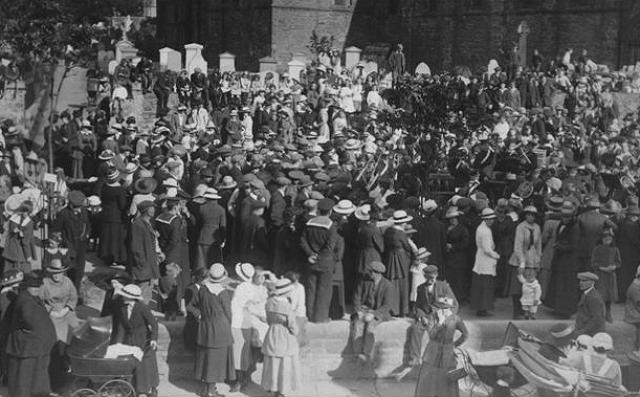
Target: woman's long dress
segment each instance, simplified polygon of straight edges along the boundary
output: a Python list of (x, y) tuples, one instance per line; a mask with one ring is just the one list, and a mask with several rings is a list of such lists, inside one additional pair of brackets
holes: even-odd
[(564, 316), (568, 316), (576, 312), (579, 296), (577, 275), (578, 271), (577, 257), (579, 234), (576, 223), (573, 221), (567, 224), (559, 224), (557, 232), (557, 241), (551, 267), (551, 274), (548, 291), (546, 296), (545, 305), (555, 310), (556, 313)]
[[(424, 353), (416, 387), (415, 397), (455, 397), (459, 396), (458, 380), (451, 381), (448, 377), (448, 372), (456, 368), (456, 360), (454, 348), (462, 344), (467, 338), (468, 332), (464, 323), (457, 315), (453, 314), (444, 320), (444, 324), (436, 324), (428, 330), (430, 338)], [(461, 336), (454, 342), (454, 334), (457, 329), (461, 332)]]
[(407, 316), (409, 313), (409, 294), (410, 290), (409, 279), (409, 269), (412, 262), (412, 249), (407, 236), (404, 232), (393, 227), (386, 229), (384, 236), (385, 256), (386, 273), (385, 277), (390, 280), (394, 288), (394, 306), (392, 309), (392, 313), (397, 316)]
[(112, 262), (121, 263), (125, 263), (127, 258), (125, 241), (127, 233), (126, 226), (124, 221), (128, 208), (128, 200), (127, 193), (124, 187), (105, 185), (102, 190), (101, 198), (103, 210), (101, 214), (101, 219), (99, 255), (109, 266)]
[(358, 252), (357, 263), (358, 273), (363, 274), (367, 272), (367, 265), (374, 261), (382, 262), (382, 255), (384, 251), (384, 239), (381, 231), (375, 224), (367, 223), (363, 223), (358, 230), (357, 241)]
[(300, 387), (301, 380), (298, 341), (296, 337), (297, 329), (296, 318), (290, 303), (286, 297), (270, 297), (267, 301), (266, 306), (267, 322), (269, 326), (262, 348), (264, 356), (264, 362), (261, 386), (268, 392), (278, 392), (285, 395), (289, 395)]
[(631, 222), (628, 218), (620, 223), (617, 235), (617, 245), (620, 251), (621, 261), (621, 267), (617, 269), (618, 289), (618, 297), (623, 300), (626, 295), (626, 291), (633, 281), (640, 256), (640, 222)]

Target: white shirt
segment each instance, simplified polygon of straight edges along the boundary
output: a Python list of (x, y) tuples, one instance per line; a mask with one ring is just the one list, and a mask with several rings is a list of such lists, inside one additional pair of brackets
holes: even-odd
[(291, 302), (292, 307), (296, 317), (306, 317), (306, 297), (304, 287), (299, 283), (294, 283), (295, 287), (289, 295)]

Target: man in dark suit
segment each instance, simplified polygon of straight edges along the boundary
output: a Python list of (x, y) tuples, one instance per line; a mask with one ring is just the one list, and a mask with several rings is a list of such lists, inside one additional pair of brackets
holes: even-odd
[(287, 202), (285, 199), (286, 189), (292, 183), (287, 177), (277, 177), (276, 182), (278, 187), (271, 196), (269, 206), (268, 229), (269, 234), (268, 238), (271, 248), (271, 253), (273, 256), (273, 248), (276, 246), (275, 241), (277, 235), (284, 222), (284, 212), (287, 207)]
[(42, 278), (39, 274), (31, 273), (26, 276), (23, 284), (25, 288), (19, 294), (16, 299), (7, 339), (6, 351), (8, 360), (8, 395), (15, 397), (41, 397), (48, 396), (50, 392), (50, 383), (48, 371), (51, 351), (56, 341), (56, 332), (47, 310), (39, 296), (42, 284)]
[(214, 263), (222, 262), (221, 251), (225, 244), (226, 234), (226, 210), (217, 203), (221, 197), (216, 189), (208, 187), (203, 196), (206, 201), (199, 208), (196, 217), (199, 230), (197, 243), (198, 247), (197, 258), (195, 268), (207, 268)]
[(159, 246), (165, 256), (166, 263), (174, 263), (179, 265), (181, 269), (180, 277), (183, 281), (185, 286), (189, 285), (191, 281), (191, 272), (189, 250), (187, 231), (187, 220), (183, 214), (183, 206), (180, 197), (168, 197), (166, 200), (166, 208), (156, 219), (156, 227), (158, 231), (158, 240)]
[(154, 229), (151, 222), (155, 214), (155, 204), (151, 201), (144, 201), (137, 205), (139, 214), (133, 222), (131, 227), (130, 250), (131, 255), (130, 272), (134, 281), (142, 290), (142, 300), (146, 305), (151, 301), (153, 285), (156, 285), (160, 277), (159, 264), (164, 258), (159, 249)]
[(303, 228), (301, 240), (301, 246), (308, 258), (308, 266), (306, 298), (308, 318), (311, 322), (320, 323), (329, 321), (329, 309), (332, 296), (332, 284), (333, 274), (336, 265), (335, 248), (338, 238), (336, 226), (330, 217), (334, 202), (330, 199), (322, 199), (317, 204), (318, 216), (311, 218)]
[(350, 340), (354, 353), (357, 353), (361, 359), (366, 360), (370, 358), (373, 350), (374, 337), (373, 333), (376, 325), (381, 322), (387, 321), (391, 319), (391, 312), (393, 305), (393, 287), (390, 281), (384, 278), (385, 266), (381, 262), (375, 261), (368, 264), (369, 274), (358, 283), (353, 303), (354, 308), (354, 312), (351, 317), (351, 325)]
[(405, 356), (404, 361), (409, 368), (420, 364), (423, 337), (426, 330), (427, 318), (432, 315), (433, 308), (432, 305), (440, 298), (450, 298), (453, 302), (452, 312), (457, 313), (459, 306), (457, 299), (448, 283), (444, 281), (437, 280), (438, 274), (438, 267), (434, 265), (428, 265), (423, 270), (426, 281), (418, 287), (415, 308), (415, 315), (416, 321), (411, 325), (407, 331), (407, 338), (405, 344)]
[(583, 293), (578, 304), (575, 326), (575, 336), (586, 334), (592, 336), (600, 332), (605, 332), (605, 304), (600, 294), (595, 288), (595, 283), (599, 278), (596, 274), (589, 272), (578, 273), (579, 286)]
[(607, 216), (599, 212), (600, 204), (599, 199), (595, 197), (588, 200), (586, 204), (587, 210), (577, 217), (577, 224), (580, 235), (579, 247), (590, 247), (587, 249), (579, 250), (579, 266), (578, 271), (585, 271), (589, 269), (591, 265), (591, 248), (596, 246), (606, 226), (607, 227), (614, 227), (614, 225)]
[(53, 230), (61, 233), (64, 244), (69, 251), (68, 256), (70, 260), (71, 267), (69, 276), (78, 291), (85, 271), (85, 262), (88, 238), (91, 234), (91, 226), (85, 206), (86, 199), (83, 193), (79, 191), (71, 191), (68, 196), (68, 205), (60, 211), (55, 221)]

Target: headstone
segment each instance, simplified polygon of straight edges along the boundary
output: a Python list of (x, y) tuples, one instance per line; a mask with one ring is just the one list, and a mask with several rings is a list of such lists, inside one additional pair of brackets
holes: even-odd
[(519, 38), (518, 49), (518, 65), (526, 68), (527, 62), (527, 38), (530, 33), (530, 29), (526, 21), (522, 21), (518, 27)]
[(360, 48), (353, 46), (349, 47), (344, 50), (345, 54), (345, 66), (348, 70), (352, 68), (360, 62), (360, 58), (362, 51)]
[(196, 68), (199, 68), (202, 72), (206, 74), (208, 69), (208, 64), (203, 57), (201, 53), (203, 46), (195, 43), (184, 45), (185, 51), (185, 66), (190, 76)]
[(165, 47), (159, 50), (160, 56), (160, 66), (162, 70), (169, 70), (179, 72), (182, 68), (182, 55), (180, 52), (168, 47)]
[(115, 55), (114, 51), (108, 50), (110, 51), (104, 50), (100, 50), (98, 51), (97, 60), (98, 66), (101, 72), (106, 73), (108, 72), (109, 61), (110, 62), (115, 59)]
[(228, 52), (224, 52), (219, 55), (219, 69), (221, 73), (228, 72), (235, 72), (235, 60), (236, 56)]
[(275, 72), (277, 68), (277, 62), (273, 57), (269, 56), (265, 57), (264, 57), (259, 60), (260, 66), (260, 72)]
[(293, 60), (288, 63), (288, 72), (291, 78), (298, 80), (300, 79), (300, 73), (305, 69), (306, 65), (304, 62), (297, 60)]
[(120, 40), (116, 45), (116, 49), (115, 60), (119, 63), (123, 59), (131, 59), (137, 57), (138, 50), (133, 44), (127, 40)]
[(415, 74), (418, 75), (425, 75), (429, 76), (431, 75), (431, 71), (429, 67), (426, 63), (422, 62), (416, 67)]

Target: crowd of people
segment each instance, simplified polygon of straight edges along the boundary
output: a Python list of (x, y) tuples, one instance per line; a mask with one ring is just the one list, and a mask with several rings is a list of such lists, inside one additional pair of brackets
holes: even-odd
[[(415, 317), (407, 341), (407, 366), (422, 365), (417, 395), (438, 396), (455, 386), (446, 381), (457, 329), (465, 340), (467, 330), (457, 313), (459, 305), (470, 305), (478, 316), (491, 316), (496, 298), (511, 297), (514, 319), (534, 320), (542, 304), (563, 320), (577, 313), (575, 334), (592, 336), (605, 331), (605, 323), (612, 320), (611, 304), (627, 300), (627, 320), (640, 328), (637, 269), (640, 252), (640, 228), (636, 178), (640, 132), (637, 113), (623, 114), (613, 94), (637, 92), (640, 71), (609, 72), (596, 65), (585, 52), (574, 58), (571, 51), (549, 63), (536, 50), (530, 66), (507, 65), (504, 70), (493, 62), (481, 76), (464, 72), (409, 76), (400, 45), (390, 56), (389, 70), (364, 74), (364, 63), (349, 70), (331, 62), (310, 66), (298, 76), (283, 74), (219, 73), (162, 71), (142, 86), (157, 98), (156, 122), (151, 126), (142, 125), (139, 115), (123, 115), (123, 104), (133, 96), (131, 75), (148, 75), (149, 61), (135, 67), (124, 60), (110, 77), (91, 72), (87, 91), (92, 106), (54, 114), (46, 135), (51, 143), (40, 149), (21, 135), (9, 119), (2, 124), (0, 178), (5, 210), (1, 312), (5, 360), (3, 368), (12, 396), (28, 396), (49, 389), (48, 379), (31, 377), (53, 362), (64, 362), (64, 349), (78, 320), (74, 312), (85, 275), (87, 253), (94, 250), (104, 266), (114, 268), (103, 312), (114, 317), (114, 341), (140, 347), (145, 353), (134, 379), (138, 395), (155, 395), (158, 382), (156, 358), (157, 322), (151, 311), (164, 311), (168, 322), (185, 315), (185, 344), (197, 352), (195, 375), (205, 396), (219, 396), (215, 383), (229, 382), (236, 391), (248, 385), (257, 360), (264, 360), (262, 387), (280, 396), (292, 393), (300, 383), (299, 349), (306, 341), (305, 324), (348, 318), (351, 323), (350, 347), (363, 361), (372, 358), (371, 336), (377, 324), (395, 317)], [(52, 155), (56, 182), (41, 179), (47, 156)], [(48, 229), (43, 256), (36, 253), (37, 230)], [(426, 331), (431, 337), (423, 360), (420, 343)], [(36, 258), (41, 258), (43, 272), (31, 270)], [(47, 205), (29, 193), (40, 188)]]

